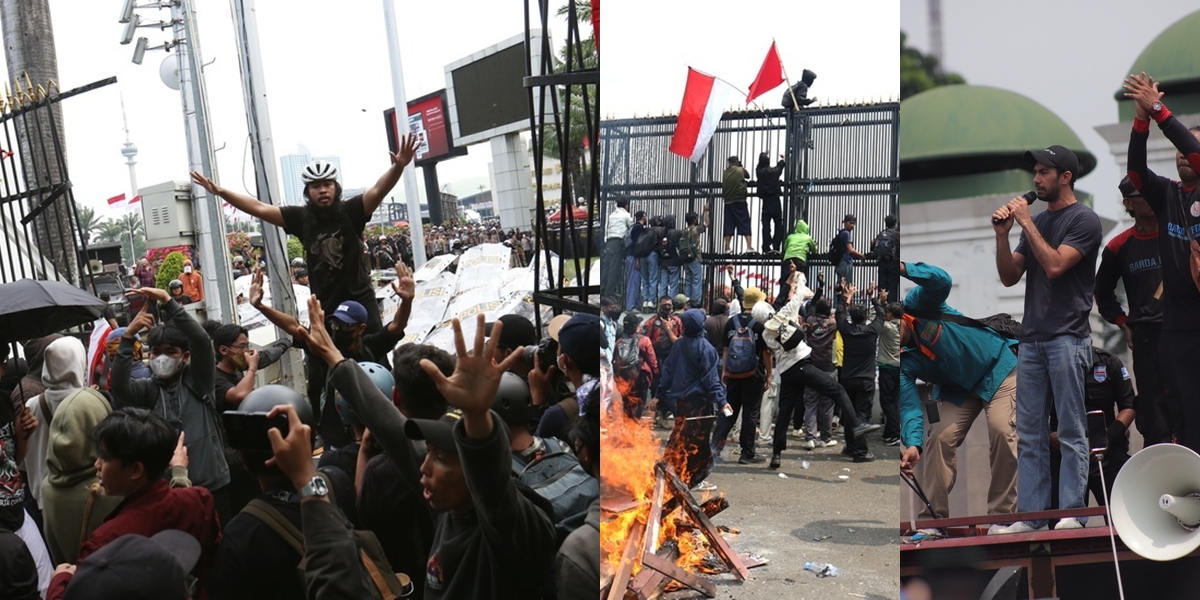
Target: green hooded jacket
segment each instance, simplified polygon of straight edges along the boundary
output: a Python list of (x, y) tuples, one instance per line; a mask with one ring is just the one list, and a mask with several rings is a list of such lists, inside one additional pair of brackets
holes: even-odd
[(817, 247), (815, 242), (809, 232), (809, 226), (803, 219), (799, 219), (796, 223), (794, 232), (786, 237), (784, 259), (797, 258), (800, 260), (806, 260), (807, 253), (816, 251)]

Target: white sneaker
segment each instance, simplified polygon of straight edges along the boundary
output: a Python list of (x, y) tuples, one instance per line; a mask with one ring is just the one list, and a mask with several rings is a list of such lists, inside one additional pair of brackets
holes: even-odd
[(801, 445), (802, 448), (809, 450), (813, 450), (816, 446), (816, 441), (809, 439), (804, 441)]
[(1026, 521), (1019, 521), (1007, 527), (994, 527), (989, 529), (989, 535), (996, 534), (1007, 534), (1026, 533), (1036, 531), (1045, 531), (1049, 529), (1045, 524), (1039, 527), (1034, 527)]
[(823, 442), (823, 447), (830, 447), (837, 446), (839, 442), (835, 439), (830, 439)]
[(691, 491), (696, 492), (706, 492), (713, 491), (717, 489), (716, 485), (705, 480), (693, 487)]
[(1075, 518), (1061, 519), (1054, 527), (1054, 530), (1060, 530), (1077, 529), (1085, 527), (1085, 525)]

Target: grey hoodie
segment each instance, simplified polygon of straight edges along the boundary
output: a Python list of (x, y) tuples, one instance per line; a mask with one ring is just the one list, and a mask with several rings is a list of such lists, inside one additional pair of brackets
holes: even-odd
[[(41, 505), (41, 483), (45, 474), (50, 425), (59, 405), (72, 394), (85, 387), (86, 351), (79, 339), (67, 336), (55, 340), (45, 348), (42, 371), (42, 381), (45, 391), (38, 396), (26, 400), (26, 406), (38, 419), (38, 426), (30, 437), (24, 461), (30, 484), (30, 489), (36, 501)], [(49, 414), (42, 410), (43, 400)]]

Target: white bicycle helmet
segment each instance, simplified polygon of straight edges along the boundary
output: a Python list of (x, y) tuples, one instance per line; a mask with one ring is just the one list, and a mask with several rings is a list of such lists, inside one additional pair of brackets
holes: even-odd
[(318, 160), (306, 166), (302, 172), (302, 181), (306, 184), (318, 181), (336, 181), (338, 174), (337, 169), (333, 164), (323, 161)]

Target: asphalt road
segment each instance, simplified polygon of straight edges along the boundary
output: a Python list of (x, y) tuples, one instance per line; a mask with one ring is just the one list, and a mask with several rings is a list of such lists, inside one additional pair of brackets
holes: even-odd
[[(719, 486), (716, 491), (697, 496), (702, 502), (715, 494), (724, 494), (732, 506), (712, 519), (716, 525), (737, 529), (739, 534), (725, 536), (735, 550), (768, 559), (771, 563), (750, 570), (750, 579), (739, 583), (730, 575), (710, 576), (717, 584), (718, 598), (753, 600), (862, 598), (874, 600), (897, 600), (899, 596), (898, 554), (899, 540), (899, 448), (883, 446), (877, 431), (867, 438), (877, 461), (857, 464), (841, 453), (842, 445), (810, 451), (799, 448), (801, 439), (790, 437), (780, 470), (769, 470), (766, 464), (738, 465), (732, 451), (736, 446), (736, 430), (724, 453), (725, 462), (719, 462), (707, 481)], [(839, 576), (820, 578), (803, 568), (806, 561), (829, 563), (839, 568)], [(769, 443), (760, 439), (758, 451), (769, 457)], [(688, 598), (696, 595), (679, 591), (667, 598)], [(802, 460), (808, 461), (810, 467), (802, 469)]]

